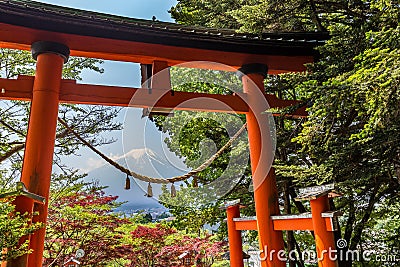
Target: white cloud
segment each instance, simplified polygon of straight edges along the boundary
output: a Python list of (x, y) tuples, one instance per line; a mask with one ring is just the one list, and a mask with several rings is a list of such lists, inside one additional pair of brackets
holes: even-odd
[(103, 159), (99, 158), (95, 158), (89, 157), (85, 162), (85, 167), (80, 168), (80, 172), (85, 173), (87, 173), (91, 171), (101, 167), (105, 165), (106, 163)]
[[(149, 160), (149, 158), (159, 161), (161, 163), (156, 157), (156, 153), (150, 149), (148, 148), (136, 148), (138, 149), (133, 149), (123, 155), (113, 154), (105, 155), (114, 161), (118, 161), (122, 164), (125, 165), (123, 161), (123, 160), (127, 159), (132, 158), (136, 161), (144, 162)], [(86, 160), (85, 164), (85, 167), (81, 167), (81, 172), (86, 173), (87, 173), (94, 170), (104, 166), (108, 164), (105, 160), (99, 157), (93, 158), (94, 157), (90, 157)]]

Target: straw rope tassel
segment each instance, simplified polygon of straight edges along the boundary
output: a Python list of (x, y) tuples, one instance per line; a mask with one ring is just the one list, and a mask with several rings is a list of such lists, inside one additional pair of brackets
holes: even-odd
[(176, 197), (177, 192), (176, 191), (176, 187), (175, 189), (174, 183), (172, 183), (171, 188), (171, 197)]
[(147, 195), (146, 196), (150, 198), (153, 197), (153, 193), (151, 184), (149, 181), (147, 191)]
[(123, 189), (127, 190), (131, 189), (131, 182), (129, 176), (127, 175), (126, 179), (125, 188)]
[(198, 186), (198, 176), (196, 175), (193, 176), (192, 186), (195, 188), (199, 187)]

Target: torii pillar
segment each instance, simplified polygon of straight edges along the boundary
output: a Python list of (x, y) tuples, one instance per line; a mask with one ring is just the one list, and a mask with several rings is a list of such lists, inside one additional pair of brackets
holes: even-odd
[(262, 64), (248, 64), (239, 69), (238, 75), (242, 78), (243, 90), (247, 95), (247, 102), (249, 107), (249, 111), (246, 115), (250, 153), (250, 157), (254, 190), (254, 195), (260, 251), (261, 263), (262, 267), (285, 267), (287, 262), (279, 260), (279, 253), (283, 253), (284, 247), (283, 236), (281, 231), (275, 231), (272, 222), (271, 215), (279, 215), (279, 210), (278, 195), (274, 170), (271, 167), (274, 155), (273, 152), (272, 138), (269, 123), (269, 116), (264, 113), (269, 107), (265, 98), (263, 82), (267, 74), (268, 69), (266, 65)]
[(63, 65), (68, 59), (70, 52), (68, 47), (62, 44), (44, 41), (40, 41), (32, 44), (31, 48), (33, 57), (37, 60), (36, 67), (36, 71), (33, 89), (28, 131), (26, 141), (24, 157), (21, 180), (30, 192), (45, 197), (47, 203), (43, 204), (38, 204), (27, 198), (22, 196), (17, 198), (15, 202), (17, 212), (26, 213), (38, 212), (38, 215), (33, 216), (32, 222), (40, 222), (44, 224), (44, 227), (37, 231), (29, 237), (25, 237), (22, 241), (30, 239), (29, 249), (33, 250), (32, 254), (22, 256), (14, 260), (7, 262), (7, 267), (42, 267), (45, 235), (46, 230), (45, 225), (48, 213), (48, 201), (52, 168), (57, 122), (59, 103), (59, 93), (62, 76), (62, 71)]

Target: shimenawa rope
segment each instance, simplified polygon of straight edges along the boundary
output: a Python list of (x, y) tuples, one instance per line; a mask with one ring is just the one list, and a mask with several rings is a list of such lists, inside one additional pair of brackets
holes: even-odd
[(206, 168), (228, 148), (240, 135), (246, 127), (247, 123), (246, 122), (233, 137), (222, 147), (212, 156), (207, 160), (203, 164), (196, 168), (183, 175), (177, 176), (170, 178), (157, 178), (151, 177), (137, 173), (126, 168), (111, 159), (105, 155), (84, 139), (74, 130), (62, 119), (58, 117), (58, 121), (79, 140), (85, 145), (111, 165), (122, 172), (135, 178), (145, 182), (160, 184), (165, 184), (177, 182), (186, 180), (202, 171)]

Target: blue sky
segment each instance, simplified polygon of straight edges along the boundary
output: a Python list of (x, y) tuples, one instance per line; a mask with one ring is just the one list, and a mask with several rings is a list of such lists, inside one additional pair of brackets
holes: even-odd
[(86, 10), (130, 17), (145, 19), (151, 19), (153, 15), (157, 17), (158, 20), (163, 21), (172, 21), (167, 11), (176, 4), (177, 0), (34, 0), (40, 2), (75, 8)]

